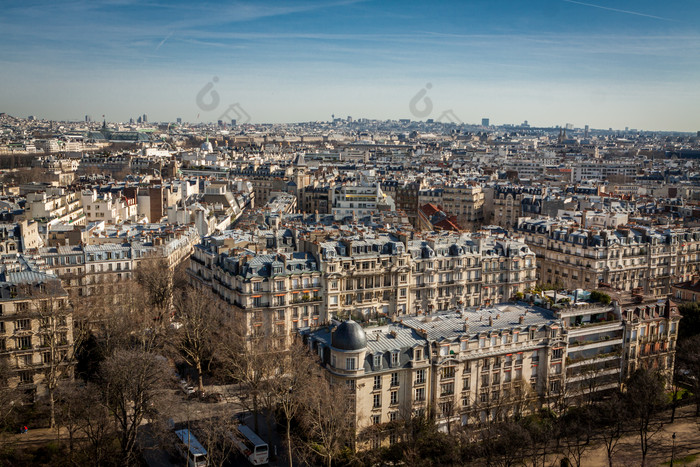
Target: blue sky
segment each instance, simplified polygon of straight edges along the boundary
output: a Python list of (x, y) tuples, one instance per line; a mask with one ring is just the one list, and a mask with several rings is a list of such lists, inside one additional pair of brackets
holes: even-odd
[[(700, 126), (700, 1), (601, 0), (451, 1), (416, 2), (406, 1), (201, 2), (113, 0), (51, 2), (47, 1), (3, 2), (0, 17), (0, 110), (15, 115), (59, 119), (80, 119), (86, 114), (118, 121), (147, 112), (150, 120), (214, 121), (232, 104), (239, 103), (254, 123), (326, 120), (332, 115), (375, 118), (413, 118), (408, 102), (430, 82), (426, 95), (433, 101), (433, 112), (425, 118), (437, 118), (448, 108), (463, 122), (476, 122), (487, 116), (495, 123), (519, 123), (526, 120), (535, 125), (562, 125), (568, 122), (581, 126), (696, 131)], [(196, 95), (209, 82), (220, 100), (212, 110), (197, 105)]]

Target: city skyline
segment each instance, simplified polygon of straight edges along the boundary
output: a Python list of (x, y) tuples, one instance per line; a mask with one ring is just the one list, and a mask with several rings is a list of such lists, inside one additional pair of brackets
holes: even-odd
[[(700, 129), (700, 118), (693, 112), (700, 100), (696, 84), (700, 65), (700, 32), (690, 19), (700, 14), (700, 6), (674, 1), (661, 5), (647, 1), (584, 2), (564, 1), (473, 3), (438, 2), (428, 7), (414, 3), (384, 3), (356, 1), (214, 5), (166, 4), (123, 1), (53, 4), (43, 2), (7, 7), (0, 37), (3, 112), (20, 117), (30, 115), (53, 120), (80, 120), (87, 114), (122, 122), (146, 112), (152, 121), (215, 122), (231, 105), (238, 104), (254, 123), (326, 121), (331, 114), (376, 119), (436, 120), (447, 110), (460, 122), (475, 123), (488, 116), (493, 124), (529, 122), (532, 126), (553, 126), (571, 122), (577, 127), (693, 131)], [(420, 112), (413, 112), (410, 103), (421, 91)], [(426, 115), (422, 97), (430, 98), (433, 110)], [(208, 86), (204, 102), (197, 96)]]

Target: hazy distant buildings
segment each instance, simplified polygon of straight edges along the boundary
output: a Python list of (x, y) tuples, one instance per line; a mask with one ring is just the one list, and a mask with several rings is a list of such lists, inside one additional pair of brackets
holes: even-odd
[(490, 119), (488, 118), (482, 118), (481, 123), (482, 126), (486, 127), (490, 126)]

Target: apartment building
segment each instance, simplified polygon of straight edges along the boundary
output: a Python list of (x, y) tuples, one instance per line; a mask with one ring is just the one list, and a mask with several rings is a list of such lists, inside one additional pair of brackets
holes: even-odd
[(382, 326), (363, 328), (352, 320), (304, 334), (304, 338), (312, 350), (317, 354), (332, 381), (348, 385), (354, 396), (355, 421), (360, 449), (396, 442), (399, 434), (392, 431), (390, 422), (433, 411), (440, 429), (447, 431), (447, 424), (477, 424), (499, 419), (514, 412), (524, 413), (538, 398), (561, 392), (563, 375), (561, 366), (564, 356), (560, 322), (551, 311), (514, 305), (501, 305), (478, 310), (474, 309), (459, 313), (445, 313), (408, 318)]
[(332, 205), (331, 212), (336, 220), (342, 220), (348, 218), (358, 219), (371, 215), (383, 206), (388, 210), (396, 210), (392, 199), (382, 192), (379, 182), (368, 182), (364, 181), (354, 185), (342, 185), (334, 187), (332, 193)]
[(623, 381), (638, 368), (655, 368), (669, 375), (673, 370), (678, 321), (680, 317), (674, 304), (668, 301), (664, 303), (628, 304), (622, 306), (617, 302), (607, 305), (585, 302), (547, 308), (518, 303), (403, 318), (385, 325), (364, 327), (351, 320), (315, 330), (302, 330), (304, 340), (319, 358), (332, 381), (347, 385), (354, 397), (354, 414), (359, 449), (397, 442), (399, 434), (393, 430), (391, 422), (432, 410), (440, 429), (446, 431), (449, 425), (477, 425), (509, 416), (525, 414), (545, 405), (556, 410), (566, 406), (569, 400), (596, 396), (603, 392), (620, 387)]
[[(262, 316), (275, 315), (300, 317), (297, 323), (284, 318), (285, 330), (289, 333), (299, 328), (326, 324), (330, 318), (399, 316), (504, 302), (535, 286), (535, 255), (523, 242), (483, 235), (441, 233), (410, 241), (407, 236), (378, 231), (369, 231), (337, 238), (338, 231), (303, 233), (281, 229), (261, 232), (243, 242), (229, 242), (223, 237), (208, 237), (195, 247), (188, 270), (193, 283), (212, 290), (237, 313), (256, 311)], [(294, 286), (288, 284), (277, 294), (265, 296), (277, 291), (268, 282), (276, 282), (274, 268), (280, 268), (282, 276), (293, 275)], [(307, 295), (306, 301), (314, 301), (313, 306), (294, 310), (289, 302)], [(297, 297), (290, 291), (298, 288), (304, 293)], [(310, 285), (304, 283), (305, 274), (309, 275)], [(251, 277), (239, 278), (243, 271)]]
[(439, 206), (448, 214), (456, 217), (458, 224), (465, 229), (473, 229), (482, 225), (484, 220), (484, 205), (485, 195), (480, 185), (475, 185), (456, 184), (454, 185), (447, 185), (438, 189), (428, 190), (421, 190), (419, 194), (419, 205), (422, 206), (426, 204), (431, 203)]
[(126, 221), (136, 220), (138, 209), (136, 199), (124, 197), (107, 192), (105, 193), (99, 193), (95, 190), (84, 190), (81, 194), (82, 205), (88, 222), (99, 221), (103, 221), (109, 224), (115, 224)]
[(485, 218), (490, 219), (490, 223), (509, 229), (518, 225), (518, 219), (523, 215), (523, 200), (535, 197), (541, 198), (546, 192), (546, 188), (534, 187), (510, 186), (498, 186), (485, 189), (485, 192), (493, 192), (487, 193), (487, 197), (492, 198), (486, 204), (486, 209), (490, 211), (485, 213)]
[(211, 292), (227, 305), (233, 319), (242, 324), (245, 335), (267, 335), (276, 337), (282, 347), (287, 345), (289, 336), (303, 327), (316, 327), (327, 321), (322, 305), (323, 299), (323, 287), (321, 270), (314, 256), (309, 253), (302, 252), (254, 255), (250, 250), (221, 253), (215, 241), (205, 239), (204, 243), (196, 246), (190, 260), (188, 271), (191, 283), (205, 292)]
[(50, 225), (61, 223), (69, 223), (79, 225), (85, 225), (86, 221), (79, 192), (70, 192), (63, 188), (53, 187), (49, 187), (45, 191), (29, 193), (26, 194), (26, 202), (25, 209), (29, 217), (39, 220)]
[(43, 263), (47, 269), (61, 279), (66, 290), (73, 296), (89, 296), (108, 291), (118, 294), (128, 293), (122, 284), (132, 278), (141, 261), (153, 258), (164, 259), (169, 268), (173, 268), (189, 256), (198, 237), (194, 228), (170, 233), (169, 237), (157, 237), (149, 239), (133, 239), (129, 242), (103, 242), (98, 244), (58, 246), (38, 249), (37, 256)]
[(597, 230), (583, 229), (572, 223), (558, 220), (523, 218), (515, 231), (524, 236), (525, 241), (537, 255), (538, 282), (545, 284), (550, 284), (569, 289), (581, 288), (586, 289), (594, 288), (601, 284), (623, 291), (639, 290), (657, 297), (664, 297), (671, 292), (671, 284), (689, 280), (698, 269), (700, 262), (700, 229), (694, 228), (668, 229), (657, 229), (638, 226), (619, 227), (615, 230)]
[(416, 240), (408, 242), (408, 248), (412, 258), (411, 269), (411, 312), (422, 312), (431, 313), (435, 311), (452, 309), (456, 307), (486, 305), (503, 302), (535, 286), (536, 282), (536, 265), (534, 253), (522, 242), (495, 238), (487, 235), (455, 235), (427, 236), (425, 240)]
[(56, 370), (56, 374), (65, 374), (67, 378), (72, 378), (72, 368), (71, 357), (73, 338), (72, 312), (68, 303), (67, 294), (56, 277), (40, 271), (20, 258), (14, 265), (4, 264), (0, 277), (0, 358), (9, 364), (10, 374), (7, 382), (10, 387), (22, 392), (30, 400), (46, 391), (45, 381), (48, 370), (53, 366)]

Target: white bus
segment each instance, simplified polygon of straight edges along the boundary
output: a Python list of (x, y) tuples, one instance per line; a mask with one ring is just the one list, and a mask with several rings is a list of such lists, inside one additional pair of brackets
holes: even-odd
[(187, 467), (205, 467), (208, 465), (207, 452), (201, 444), (196, 438), (188, 429), (175, 430), (175, 433), (179, 441), (178, 444), (178, 448), (183, 456), (187, 458)]
[(242, 424), (238, 426), (238, 436), (231, 436), (238, 449), (249, 461), (252, 465), (261, 465), (269, 463), (269, 452), (268, 445), (252, 430), (247, 426)]

